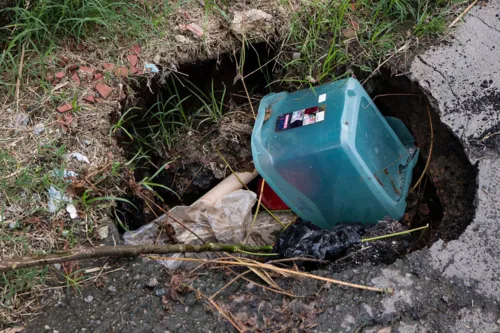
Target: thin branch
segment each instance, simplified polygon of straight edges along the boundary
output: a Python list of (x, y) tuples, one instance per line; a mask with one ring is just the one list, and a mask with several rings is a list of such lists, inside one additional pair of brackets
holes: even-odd
[(273, 247), (271, 245), (259, 246), (255, 246), (240, 244), (223, 244), (207, 243), (200, 245), (174, 244), (168, 245), (146, 245), (124, 246), (106, 246), (90, 248), (73, 249), (61, 252), (56, 252), (49, 254), (41, 254), (2, 260), (0, 262), (0, 272), (5, 272), (18, 269), (58, 263), (63, 263), (77, 260), (98, 258), (105, 257), (121, 257), (136, 256), (142, 254), (157, 254), (180, 253), (219, 252), (227, 252), (232, 253), (241, 251), (256, 252), (271, 252)]

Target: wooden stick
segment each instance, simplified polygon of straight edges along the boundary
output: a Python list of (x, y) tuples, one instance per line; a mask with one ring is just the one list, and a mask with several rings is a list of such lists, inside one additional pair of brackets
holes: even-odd
[(157, 254), (180, 253), (219, 252), (226, 252), (233, 253), (241, 250), (251, 252), (271, 252), (274, 247), (270, 245), (260, 246), (255, 246), (240, 244), (223, 244), (207, 243), (200, 245), (172, 244), (173, 245), (145, 245), (123, 246), (104, 246), (91, 248), (73, 249), (61, 252), (56, 252), (49, 254), (41, 254), (2, 260), (0, 262), (0, 272), (5, 272), (18, 269), (58, 263), (63, 263), (77, 260), (98, 258), (105, 257), (123, 257), (136, 256), (142, 254)]
[(461, 20), (466, 13), (472, 9), (472, 7), (479, 1), (477, 0), (476, 0), (468, 6), (457, 18), (448, 25), (448, 28), (452, 28), (457, 22)]

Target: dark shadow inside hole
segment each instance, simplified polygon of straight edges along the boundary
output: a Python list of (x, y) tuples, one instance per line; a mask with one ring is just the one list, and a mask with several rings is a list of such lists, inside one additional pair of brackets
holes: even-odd
[(424, 234), (423, 244), (428, 244), (440, 238), (446, 241), (458, 238), (472, 220), (475, 212), (475, 205), (474, 201), (477, 185), (476, 181), (477, 169), (469, 161), (462, 145), (450, 128), (443, 124), (420, 88), (405, 76), (391, 77), (388, 72), (384, 72), (370, 83), (373, 88), (371, 95), (381, 112), (387, 116), (393, 116), (401, 119), (412, 133), (420, 150), (420, 159), (414, 171), (413, 184), (421, 176), (428, 158), (431, 141), (431, 132), (428, 111), (430, 112), (434, 135), (432, 152), (429, 166), (418, 188), (407, 199), (408, 204), (407, 213), (402, 221), (411, 229), (429, 223), (430, 231)]
[[(153, 186), (158, 195), (148, 199), (166, 210), (176, 205), (190, 205), (222, 180), (207, 166), (211, 163), (223, 163), (211, 144), (228, 134), (220, 129), (231, 132), (231, 123), (221, 126), (223, 116), (234, 112), (239, 119), (244, 118), (244, 125), (248, 130), (237, 138), (236, 142), (227, 140), (217, 148), (234, 170), (245, 171), (253, 169), (250, 147), (250, 135), (253, 122), (252, 108), (248, 100), (247, 91), (256, 112), (261, 96), (270, 92), (268, 85), (272, 82), (275, 63), (273, 62), (274, 52), (267, 43), (249, 44), (244, 51), (236, 54), (223, 54), (217, 58), (183, 65), (163, 79), (153, 80), (148, 87), (145, 81), (139, 84), (134, 96), (130, 96), (123, 108), (122, 114), (130, 110), (127, 114), (127, 119), (116, 137), (128, 160), (136, 160), (133, 177), (136, 182), (152, 177), (166, 162), (172, 162), (155, 176), (150, 182), (166, 186)], [(118, 203), (117, 215), (124, 225), (133, 230), (153, 220), (156, 215), (161, 215), (162, 211), (152, 203), (143, 201), (132, 186), (125, 198), (133, 202), (139, 210), (124, 202)], [(238, 74), (237, 65), (243, 65), (243, 72), (245, 76), (245, 87)], [(236, 120), (235, 126), (241, 126)], [(142, 155), (148, 156), (139, 160)], [(117, 122), (118, 118), (111, 121)]]

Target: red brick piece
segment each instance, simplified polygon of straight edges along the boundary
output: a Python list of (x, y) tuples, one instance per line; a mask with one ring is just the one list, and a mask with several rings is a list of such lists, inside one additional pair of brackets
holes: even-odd
[(81, 82), (79, 76), (75, 73), (74, 73), (71, 78), (77, 85), (80, 85)]
[(103, 79), (103, 77), (102, 73), (98, 73), (94, 74), (94, 78), (97, 82), (98, 81)]
[(61, 71), (62, 72), (57, 72), (55, 75), (56, 79), (60, 80), (61, 79), (65, 76), (65, 73)]
[(137, 55), (131, 54), (127, 56), (127, 58), (131, 66), (131, 67), (135, 67), (137, 65), (138, 59)]
[(117, 69), (116, 67), (115, 73), (114, 71), (115, 76), (120, 77), (127, 77), (128, 75), (128, 69), (125, 67), (118, 67)]
[(64, 103), (58, 107), (57, 106), (57, 111), (60, 113), (64, 113), (69, 111), (72, 110), (72, 106), (68, 103), (66, 102)]
[(93, 95), (88, 95), (84, 97), (83, 100), (84, 100), (90, 103), (95, 103), (96, 101)]
[(104, 98), (106, 98), (110, 95), (113, 90), (113, 88), (112, 88), (107, 85), (103, 83), (99, 82), (96, 86), (95, 88), (98, 93)]
[(80, 72), (84, 73), (88, 73), (93, 75), (94, 71), (93, 69), (85, 66), (80, 66), (79, 69)]
[(140, 53), (141, 49), (139, 45), (137, 44), (135, 44), (131, 46), (129, 50), (130, 50), (131, 53), (137, 55), (137, 57)]
[(114, 70), (115, 66), (115, 64), (111, 63), (104, 63), (103, 66), (104, 70), (108, 72), (112, 72)]

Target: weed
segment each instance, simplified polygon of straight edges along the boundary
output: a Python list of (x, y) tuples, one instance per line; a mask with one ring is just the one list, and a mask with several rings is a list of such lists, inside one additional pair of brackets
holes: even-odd
[(349, 0), (333, 1), (323, 1), (315, 0), (304, 3), (295, 15), (285, 44), (294, 52), (300, 56), (285, 62), (284, 67), (287, 72), (282, 81), (302, 85), (310, 85), (337, 79), (350, 75), (353, 71), (370, 72), (379, 64), (409, 40), (416, 38), (424, 38), (442, 35), (445, 31), (450, 1), (412, 0), (383, 0), (376, 2), (364, 0), (353, 3)]
[(138, 183), (146, 189), (150, 191), (158, 198), (163, 202), (163, 198), (154, 190), (155, 187), (160, 188), (167, 191), (172, 193), (177, 196), (177, 197), (180, 201), (181, 199), (177, 193), (168, 187), (162, 184), (154, 182), (152, 181), (172, 162), (168, 162), (162, 166), (150, 177), (146, 177)]

